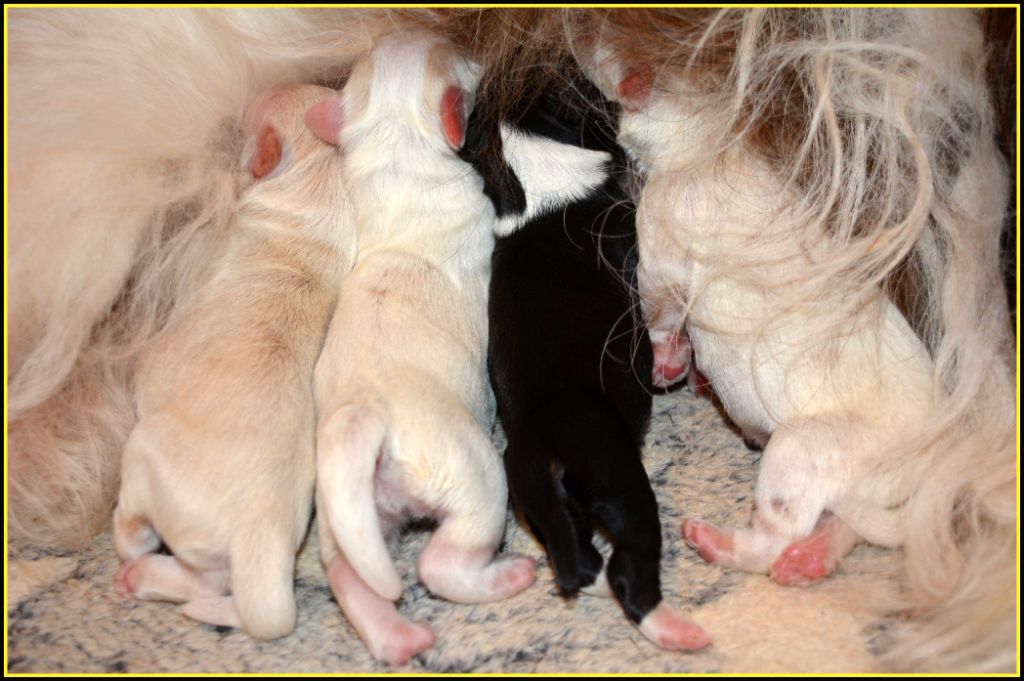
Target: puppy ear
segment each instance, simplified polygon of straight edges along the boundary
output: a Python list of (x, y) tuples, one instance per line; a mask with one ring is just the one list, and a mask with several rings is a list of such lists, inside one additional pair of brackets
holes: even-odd
[(653, 73), (649, 65), (644, 64), (629, 71), (619, 84), (616, 91), (617, 98), (627, 110), (636, 111), (642, 110), (649, 103), (653, 82)]
[(441, 117), (443, 132), (448, 143), (455, 151), (460, 150), (465, 141), (466, 129), (466, 122), (469, 114), (466, 94), (464, 90), (454, 86), (450, 86), (445, 91), (441, 101)]
[(278, 165), (281, 159), (282, 147), (280, 138), (276, 130), (271, 125), (266, 125), (260, 131), (257, 137), (257, 147), (250, 165), (250, 171), (254, 179), (261, 179), (271, 173)]
[(305, 120), (311, 131), (324, 141), (332, 145), (338, 145), (343, 121), (343, 104), (341, 96), (329, 98), (312, 106), (305, 114)]

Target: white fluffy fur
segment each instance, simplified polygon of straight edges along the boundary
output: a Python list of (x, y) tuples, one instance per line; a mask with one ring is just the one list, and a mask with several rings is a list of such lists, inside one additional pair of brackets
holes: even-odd
[(499, 237), (507, 236), (538, 216), (583, 198), (604, 182), (607, 176), (604, 165), (612, 160), (610, 154), (559, 143), (551, 139), (526, 134), (502, 123), (501, 134), (504, 155), (525, 191), (526, 209), (522, 214), (500, 217), (495, 224), (495, 234)]
[[(240, 626), (257, 638), (276, 638), (291, 632), (297, 619), (293, 588), (295, 554), (308, 529), (313, 494), (315, 409), (311, 377), (335, 302), (341, 277), (351, 266), (356, 248), (352, 218), (341, 181), (340, 154), (305, 128), (305, 109), (332, 92), (314, 85), (271, 91), (255, 102), (245, 124), (248, 140), (243, 149), (244, 178), (252, 167), (256, 182), (245, 190), (231, 226), (227, 253), (216, 265), (215, 274), (141, 357), (135, 380), (139, 419), (125, 446), (120, 495), (114, 517), (114, 542), (124, 565), (117, 578), (120, 590), (135, 597), (186, 602), (184, 613), (205, 621)], [(174, 556), (152, 555), (163, 541)]]
[[(1006, 174), (994, 147), (980, 27), (972, 10), (726, 10), (709, 13), (706, 22), (659, 23), (666, 17), (689, 18), (690, 10), (640, 12), (651, 20), (610, 43), (625, 61), (645, 45), (658, 49), (651, 63), (659, 88), (683, 99), (701, 124), (700, 143), (675, 159), (676, 171), (714, 185), (719, 160), (754, 156), (789, 193), (788, 208), (816, 255), (812, 265), (793, 269), (789, 281), (771, 281), (779, 309), (800, 310), (826, 338), (849, 333), (849, 321), (885, 311), (878, 292), (906, 274), (913, 282), (911, 326), (929, 351), (932, 418), (902, 439), (904, 457), (929, 473), (917, 479), (894, 472), (907, 502), (899, 509), (907, 576), (904, 606), (914, 614), (915, 632), (892, 651), (890, 662), (899, 668), (1009, 670), (1014, 666), (1016, 507), (1014, 347), (1000, 278), (998, 236), (1007, 194)], [(238, 120), (255, 94), (275, 84), (343, 78), (356, 55), (400, 19), (376, 10), (12, 9), (9, 13), (9, 392), (9, 524), (13, 543), (81, 544), (108, 519), (117, 487), (120, 451), (135, 418), (128, 390), (137, 355), (181, 297), (204, 282), (224, 242), (235, 195), (231, 172), (238, 150)], [(791, 155), (764, 158), (751, 142), (773, 103), (784, 102), (807, 124)], [(541, 44), (585, 48), (605, 19), (595, 10), (545, 11)], [(773, 243), (766, 239), (741, 252), (717, 249), (711, 275), (756, 288)], [(508, 11), (509, 30), (476, 39), (495, 51), (535, 37)], [(726, 79), (703, 78), (704, 56), (725, 44), (729, 49)], [(435, 11), (424, 21), (441, 29), (469, 13)], [(807, 330), (803, 340), (816, 347), (820, 339)], [(623, 15), (608, 17), (609, 33)]]
[[(441, 523), (418, 560), (419, 577), (432, 592), (456, 602), (483, 602), (508, 597), (532, 583), (533, 560), (516, 556), (493, 560), (504, 534), (508, 489), (500, 457), (489, 440), (495, 402), (486, 378), (487, 298), (494, 213), (478, 175), (457, 156), (479, 71), (434, 36), (402, 33), (383, 39), (354, 70), (340, 101), (344, 122), (339, 140), (345, 156), (346, 182), (356, 205), (359, 254), (355, 269), (345, 280), (315, 377), (320, 420), (317, 432), (317, 503), (323, 560), (340, 604), (376, 658), (399, 665), (434, 641), (428, 629), (404, 621), (394, 609), (403, 587), (387, 549), (406, 517), (434, 517)], [(450, 87), (463, 90), (464, 110), (451, 112), (453, 127), (442, 126), (442, 96)], [(366, 595), (362, 603), (351, 598), (352, 591)]]

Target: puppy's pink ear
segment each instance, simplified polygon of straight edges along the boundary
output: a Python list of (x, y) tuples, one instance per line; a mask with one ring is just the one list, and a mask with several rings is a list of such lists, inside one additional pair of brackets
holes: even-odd
[(312, 106), (305, 114), (305, 120), (311, 131), (324, 141), (333, 145), (339, 145), (339, 138), (343, 122), (343, 109), (341, 97), (331, 97)]
[(441, 103), (441, 120), (445, 137), (449, 145), (455, 150), (459, 150), (465, 141), (466, 125), (468, 113), (465, 100), (465, 94), (463, 90), (454, 86), (450, 86), (445, 90)]
[(257, 139), (257, 148), (249, 168), (254, 179), (261, 179), (272, 172), (280, 162), (282, 153), (281, 141), (277, 132), (273, 127), (267, 125), (261, 129)]
[(649, 65), (642, 65), (631, 70), (618, 85), (617, 92), (617, 97), (625, 108), (632, 111), (638, 111), (644, 108), (649, 101), (653, 83), (653, 73)]

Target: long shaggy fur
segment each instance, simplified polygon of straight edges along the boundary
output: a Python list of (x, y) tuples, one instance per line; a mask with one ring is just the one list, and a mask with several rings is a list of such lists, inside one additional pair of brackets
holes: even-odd
[[(736, 150), (758, 153), (796, 196), (816, 264), (785, 285), (785, 303), (824, 314), (838, 329), (882, 287), (902, 310), (932, 355), (938, 415), (894, 450), (892, 476), (901, 489), (906, 579), (902, 608), (915, 615), (908, 634), (891, 652), (888, 660), (899, 669), (1006, 671), (1014, 667), (1016, 511), (1014, 344), (999, 267), (999, 238), (1009, 186), (994, 140), (993, 114), (985, 82), (986, 55), (977, 13), (970, 10), (688, 10), (70, 10), (20, 9), (10, 11), (10, 274), (9, 341), (10, 527), (13, 542), (80, 544), (103, 523), (116, 493), (117, 461), (133, 416), (128, 390), (134, 355), (163, 323), (180, 292), (194, 289), (206, 275), (204, 264), (220, 249), (234, 190), (229, 177), (241, 112), (257, 91), (287, 82), (338, 82), (375, 35), (412, 25), (445, 34), (486, 68), (479, 104), (495, 111), (543, 84), (518, 78), (523, 66), (544, 63), (552, 80), (600, 35), (620, 61), (652, 66), (659, 87), (681, 87), (708, 124), (702, 147), (680, 162), (679, 172), (714, 173), (718, 161)], [(764, 252), (717, 253), (719, 272), (741, 280)], [(839, 289), (844, 308), (822, 307)]]

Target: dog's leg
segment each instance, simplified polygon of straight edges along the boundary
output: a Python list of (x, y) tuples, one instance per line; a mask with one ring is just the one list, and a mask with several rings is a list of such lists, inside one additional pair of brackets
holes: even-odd
[(380, 596), (361, 579), (341, 552), (334, 549), (327, 565), (328, 580), (333, 593), (343, 611), (375, 658), (392, 665), (406, 665), (413, 656), (433, 646), (434, 634), (425, 623), (413, 623), (399, 613), (394, 603)]
[(591, 596), (606, 597), (611, 597), (613, 594), (607, 581), (605, 561), (592, 543), (593, 535), (593, 529), (590, 520), (581, 508), (576, 499), (566, 495), (564, 503), (576, 534), (580, 572), (581, 591)]
[[(755, 492), (756, 506), (751, 527), (734, 531), (722, 530), (703, 522), (687, 519), (683, 524), (683, 534), (688, 544), (707, 561), (746, 571), (768, 573), (773, 563), (787, 546), (799, 540), (809, 540), (822, 514), (835, 500), (851, 476), (851, 460), (858, 457), (864, 446), (856, 438), (857, 431), (848, 421), (841, 419), (813, 418), (784, 424), (774, 432), (765, 449)], [(846, 535), (838, 534), (836, 547), (828, 553), (836, 553), (838, 548), (848, 552)], [(836, 526), (826, 524), (835, 534)]]
[(146, 518), (140, 514), (133, 513), (125, 510), (124, 498), (115, 509), (113, 521), (113, 537), (116, 554), (124, 562), (132, 561), (144, 555), (155, 552), (160, 546), (161, 540)]
[(517, 507), (521, 510), (531, 529), (545, 546), (559, 591), (566, 597), (574, 597), (582, 586), (593, 585), (600, 572), (603, 560), (591, 543), (592, 531), (589, 521), (564, 490), (559, 479), (560, 473), (552, 470), (553, 445), (540, 434), (540, 429), (528, 426), (508, 434), (509, 445), (503, 457), (510, 491)]
[(702, 628), (679, 615), (663, 598), (660, 586), (661, 531), (657, 502), (637, 449), (623, 430), (615, 427), (615, 415), (594, 410), (572, 421), (575, 427), (571, 437), (577, 448), (586, 453), (584, 461), (566, 473), (566, 488), (573, 497), (586, 498), (588, 510), (602, 523), (611, 536), (613, 550), (605, 569), (606, 582), (630, 619), (649, 640), (665, 650), (695, 650), (707, 646), (712, 640)]
[[(448, 498), (447, 514), (423, 550), (417, 563), (420, 580), (434, 593), (454, 602), (463, 603), (482, 603), (507, 598), (527, 588), (536, 578), (535, 560), (526, 556), (512, 555), (494, 558), (504, 533), (507, 513), (507, 483), (499, 465), (483, 460), (476, 470), (452, 472), (453, 477), (457, 475), (470, 482)], [(473, 421), (466, 426), (464, 441), (458, 445), (483, 454), (497, 457), (489, 438)]]
[(812, 534), (787, 546), (770, 567), (770, 577), (779, 584), (795, 586), (805, 586), (816, 582), (833, 572), (841, 559), (854, 548), (859, 539), (858, 535), (838, 517), (830, 513), (824, 513)]
[(120, 595), (141, 600), (152, 600), (176, 602), (180, 603), (200, 599), (222, 596), (227, 593), (228, 570), (224, 570), (201, 573), (186, 566), (173, 556), (152, 554), (146, 554), (139, 558), (122, 564), (115, 575), (115, 585)]
[(221, 596), (191, 600), (182, 606), (181, 610), (187, 617), (200, 622), (216, 626), (226, 626), (240, 629), (244, 629), (244, 625), (239, 617), (233, 596)]
[(532, 584), (536, 576), (534, 559), (525, 556), (511, 555), (494, 558), (498, 543), (467, 544), (463, 538), (468, 525), (474, 522), (472, 516), (448, 517), (429, 540), (418, 561), (419, 577), (431, 592), (457, 603), (480, 603), (500, 600), (515, 595)]

